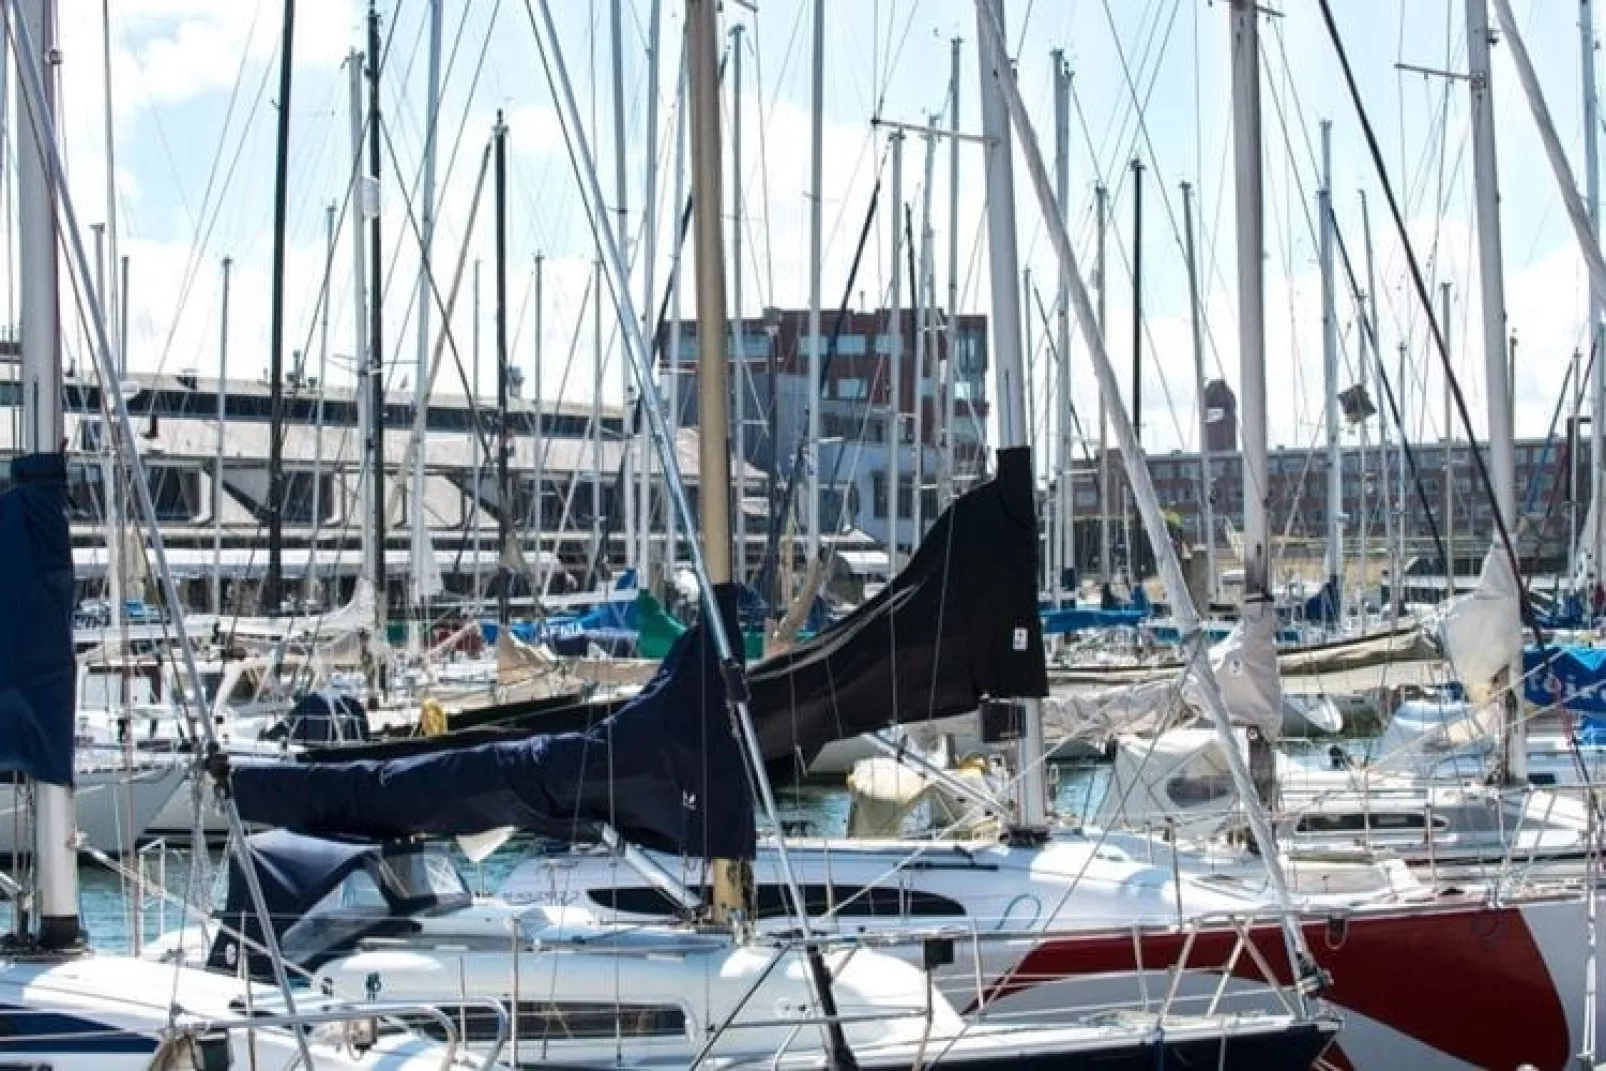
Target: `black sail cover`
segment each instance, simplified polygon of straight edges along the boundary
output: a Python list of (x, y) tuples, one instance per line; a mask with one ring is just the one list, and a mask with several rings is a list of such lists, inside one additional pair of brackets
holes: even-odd
[(937, 519), (903, 570), (880, 593), (826, 631), (754, 666), (749, 675), (753, 711), (766, 761), (773, 767), (809, 764), (826, 743), (896, 724), (905, 724), (974, 711), (983, 699), (1032, 698), (1048, 694), (1046, 660), (1038, 608), (1038, 535), (1030, 449), (1023, 447), (998, 451), (996, 478), (961, 496)]
[[(752, 858), (756, 847), (751, 787), (726, 708), (726, 692), (713, 638), (704, 623), (682, 634), (645, 688), (615, 713), (583, 731), (514, 738), (397, 757), (317, 762), (234, 763), (230, 773), (231, 789), (243, 820), (308, 835), (383, 840), (414, 835), (456, 836), (509, 827), (569, 840), (594, 839), (599, 824), (610, 824), (628, 840), (648, 848), (703, 858)], [(734, 588), (721, 588), (720, 602), (730, 636), (737, 636)]]
[(0, 771), (23, 773), (45, 783), (71, 786), (73, 778), (76, 671), (73, 636), (74, 572), (67, 508), (67, 466), (64, 454), (35, 454), (15, 458), (11, 463), (11, 487), (0, 496), (0, 604), (6, 609), (0, 616)]
[[(799, 776), (827, 743), (889, 726), (975, 711), (981, 700), (1040, 697), (1047, 694), (1047, 672), (1037, 600), (1037, 520), (1029, 449), (1000, 450), (996, 477), (961, 496), (936, 520), (906, 566), (883, 591), (827, 630), (749, 668), (750, 710), (771, 775), (789, 780)], [(614, 712), (609, 703), (550, 700), (531, 706), (481, 711), (452, 720), (463, 727), (440, 737), (387, 740), (360, 747), (363, 757), (394, 758), (537, 733), (583, 730)], [(339, 762), (352, 751), (347, 747), (307, 748), (300, 761), (313, 763)]]

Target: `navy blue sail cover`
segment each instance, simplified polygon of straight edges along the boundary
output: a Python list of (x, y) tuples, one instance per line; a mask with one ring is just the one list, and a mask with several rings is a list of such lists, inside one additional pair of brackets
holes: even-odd
[(18, 772), (49, 784), (72, 785), (76, 679), (73, 636), (74, 574), (67, 511), (66, 460), (64, 454), (34, 454), (11, 460), (11, 487), (0, 495), (0, 628), (0, 771)]
[[(750, 781), (728, 716), (721, 668), (710, 631), (701, 623), (677, 639), (652, 680), (616, 713), (583, 731), (483, 743), (396, 758), (320, 762), (235, 763), (230, 777), (234, 797), (243, 820), (310, 835), (385, 840), (415, 835), (456, 836), (509, 827), (567, 840), (594, 839), (598, 824), (609, 823), (628, 840), (649, 848), (704, 858), (752, 858), (756, 845)], [(734, 589), (721, 589), (721, 604), (727, 627), (735, 635)]]

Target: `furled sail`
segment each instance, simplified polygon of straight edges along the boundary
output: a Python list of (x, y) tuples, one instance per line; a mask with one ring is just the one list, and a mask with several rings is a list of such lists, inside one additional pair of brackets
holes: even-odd
[[(1205, 704), (1196, 678), (1191, 674), (1179, 682), (1175, 671), (1170, 679), (1150, 679), (1098, 691), (1051, 695), (1043, 704), (1044, 725), (1059, 734), (1079, 739), (1101, 741), (1122, 733), (1150, 733), (1204, 714)], [(1279, 735), (1283, 720), (1282, 698), (1275, 641), (1276, 617), (1269, 606), (1259, 612), (1252, 612), (1222, 640), (1209, 649), (1208, 656), (1233, 724), (1255, 728), (1270, 739)]]
[(750, 675), (753, 708), (766, 761), (809, 763), (826, 743), (897, 723), (915, 722), (973, 711), (984, 698), (1040, 697), (1047, 694), (1047, 672), (1037, 600), (1037, 527), (1029, 448), (999, 450), (997, 477), (957, 499), (936, 521), (904, 569), (882, 591), (833, 627), (755, 666)]
[[(385, 840), (413, 835), (462, 836), (507, 826), (564, 839), (589, 839), (604, 822), (635, 843), (662, 851), (712, 858), (751, 858), (756, 844), (750, 785), (727, 713), (723, 677), (711, 635), (700, 625), (677, 641), (654, 678), (616, 713), (586, 730), (450, 747), (402, 757), (319, 762), (237, 763), (229, 774), (232, 791), (243, 820), (311, 835)], [(734, 591), (722, 588), (721, 601), (728, 628), (735, 634)]]
[(1498, 546), (1485, 554), (1477, 587), (1471, 593), (1450, 599), (1429, 621), (1429, 631), (1474, 704), (1487, 700), (1502, 673), (1506, 672), (1521, 653), (1520, 593), (1507, 556)]
[(45, 783), (72, 785), (76, 681), (73, 632), (74, 580), (70, 533), (67, 516), (66, 461), (64, 454), (36, 454), (14, 458), (11, 463), (11, 486), (0, 497), (0, 602), (7, 609), (0, 617), (0, 770), (25, 774)]

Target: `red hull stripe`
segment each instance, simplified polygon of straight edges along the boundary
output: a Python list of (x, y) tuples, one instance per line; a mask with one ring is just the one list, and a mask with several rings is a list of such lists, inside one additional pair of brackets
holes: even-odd
[[(1318, 920), (1305, 924), (1305, 937), (1321, 966), (1333, 976), (1325, 996), (1331, 1003), (1377, 1021), (1453, 1057), (1480, 1067), (1565, 1066), (1571, 1047), (1566, 1016), (1542, 954), (1518, 908), (1481, 906), (1362, 916), (1332, 927)], [(1056, 937), (1044, 941), (992, 985), (989, 1002), (1054, 979), (1133, 972), (1138, 964), (1130, 933)], [(1225, 969), (1237, 936), (1228, 928), (1199, 933), (1188, 956), (1187, 969)], [(1165, 970), (1177, 962), (1186, 938), (1181, 933), (1145, 934), (1141, 953), (1144, 970)], [(1288, 972), (1281, 931), (1267, 923), (1252, 929), (1255, 944), (1285, 983)], [(1241, 955), (1232, 969), (1236, 977), (1260, 981), (1260, 973), (1251, 956)]]

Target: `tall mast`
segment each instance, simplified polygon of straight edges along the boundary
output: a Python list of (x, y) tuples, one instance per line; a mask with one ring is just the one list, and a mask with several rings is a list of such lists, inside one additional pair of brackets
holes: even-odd
[[(1070, 579), (1070, 600), (1074, 603), (1076, 596), (1076, 561), (1074, 521), (1071, 354), (1069, 300), (1069, 279), (1062, 269), (1058, 276), (1056, 303), (1056, 346), (1059, 362), (1055, 408), (1058, 424), (1055, 465), (1055, 504), (1051, 529), (1055, 534), (1051, 590), (1054, 594), (1056, 606), (1064, 606), (1064, 584)], [(1070, 208), (1069, 158), (1071, 153), (1070, 108), (1071, 74), (1062, 49), (1052, 52), (1054, 82), (1056, 199), (1062, 220), (1069, 226)]]
[[(729, 361), (722, 327), (727, 323), (722, 235), (722, 159), (720, 149), (720, 88), (716, 50), (717, 14), (712, 0), (689, 0), (687, 19), (687, 57), (691, 95), (690, 133), (692, 155), (697, 314), (699, 354), (699, 518), (708, 580), (715, 585), (732, 583), (730, 504), (730, 457), (728, 443)], [(743, 864), (735, 860), (714, 861), (714, 914), (721, 921), (745, 907)]]
[[(1494, 487), (1494, 506), (1502, 523), (1512, 532), (1516, 519), (1515, 450), (1507, 364), (1502, 244), (1498, 209), (1497, 168), (1489, 52), (1491, 41), (1485, 0), (1467, 0), (1467, 40), (1473, 127), (1472, 133), (1482, 315), (1482, 334), (1489, 428), (1489, 475)], [(1506, 779), (1512, 784), (1527, 785), (1526, 731), (1513, 693), (1508, 693), (1504, 705), (1508, 717), (1504, 753)], [(1508, 683), (1515, 689), (1522, 677), (1520, 655), (1509, 670)]]
[[(1267, 444), (1267, 399), (1265, 375), (1263, 193), (1258, 16), (1255, 0), (1232, 0), (1232, 84), (1238, 280), (1244, 517), (1244, 588), (1243, 615), (1246, 629), (1259, 643), (1275, 644), (1275, 606), (1270, 584), (1271, 541)], [(1250, 766), (1260, 804), (1270, 806), (1276, 789), (1274, 757), (1264, 736), (1254, 732), (1250, 736)], [(1263, 851), (1271, 851), (1272, 831), (1255, 828)], [(1251, 822), (1264, 821), (1264, 811), (1250, 807)], [(1224, 738), (1223, 743), (1237, 757), (1236, 743)], [(1217, 729), (1226, 737), (1225, 717), (1218, 720)], [(1277, 681), (1276, 704), (1280, 707), (1280, 685)]]
[[(673, 241), (671, 245), (670, 295), (671, 299), (667, 368), (667, 423), (671, 436), (678, 442), (681, 415), (680, 386), (682, 331), (682, 285), (683, 243), (680, 239), (681, 214), (686, 197), (686, 158), (689, 100), (687, 78), (687, 58), (683, 53), (679, 67), (677, 85), (677, 106), (673, 188)], [(665, 579), (673, 585), (677, 561), (679, 516), (675, 508), (665, 508)], [(816, 522), (818, 518), (818, 466), (811, 465), (812, 501)], [(812, 283), (816, 313), (818, 304), (818, 260), (816, 255), (811, 261)], [(813, 222), (814, 242), (818, 241), (818, 201), (816, 197)], [(817, 432), (817, 408), (811, 404), (811, 423)], [(809, 448), (816, 449), (817, 436), (811, 436)], [(811, 367), (817, 367), (818, 357), (811, 357)], [(817, 339), (817, 315), (812, 330)]]
[(589, 583), (594, 587), (600, 583), (600, 568), (608, 558), (603, 541), (602, 417), (603, 347), (602, 339), (603, 271), (601, 260), (596, 260), (593, 266), (592, 306), (594, 359), (593, 364), (591, 419), (592, 546), (594, 567)]
[[(40, 144), (46, 122), (24, 123), (17, 154), (17, 189), (20, 315), (22, 327), (19, 371), (22, 402), (22, 449), (25, 454), (53, 454), (64, 450), (58, 280), (56, 195), (46, 161), (46, 148)], [(39, 943), (46, 949), (64, 949), (82, 940), (78, 912), (78, 877), (75, 853), (69, 848), (76, 825), (73, 788), (35, 782), (35, 857), (39, 889)], [(52, 72), (58, 36), (55, 0), (23, 0), (15, 8), (36, 54), (20, 59), (18, 66), (36, 65), (41, 71)], [(57, 106), (54, 77), (42, 77), (43, 96), (37, 101), (51, 130), (55, 129)]]
[(902, 298), (904, 224), (902, 184), (902, 155), (904, 136), (900, 130), (891, 133), (891, 261), (892, 267), (890, 300), (888, 314), (888, 376), (889, 398), (886, 424), (887, 464), (885, 479), (888, 531), (889, 579), (901, 569), (900, 547), (901, 433), (901, 387), (903, 330), (901, 302)]
[(1264, 372), (1263, 267), (1263, 199), (1260, 128), (1258, 26), (1253, 0), (1233, 0), (1233, 69), (1234, 135), (1240, 359), (1241, 450), (1243, 458), (1245, 603), (1256, 602), (1270, 613), (1270, 533), (1268, 512), (1267, 403)]
[(370, 371), (368, 386), (370, 397), (370, 475), (374, 555), (375, 639), (383, 639), (388, 608), (386, 554), (385, 452), (384, 448), (385, 400), (382, 300), (384, 281), (382, 247), (382, 216), (380, 208), (381, 148), (381, 124), (380, 85), (381, 63), (380, 25), (378, 11), (370, 0), (368, 19), (368, 115), (369, 169), (373, 201), (370, 228)]
[[(1590, 470), (1590, 502), (1597, 519), (1591, 533), (1590, 561), (1596, 584), (1603, 578), (1602, 563), (1606, 553), (1606, 518), (1601, 506), (1606, 500), (1606, 388), (1606, 326), (1606, 293), (1591, 285), (1589, 305), (1590, 348), (1594, 358), (1591, 381), (1592, 403)], [(1580, 22), (1584, 108), (1586, 189), (1589, 231), (1598, 243), (1601, 223), (1598, 136), (1599, 132), (1598, 101), (1595, 72), (1595, 41), (1593, 0), (1580, 0)], [(1586, 605), (1593, 605), (1594, 593), (1591, 589)]]
[(473, 563), (473, 587), (477, 612), (483, 612), (482, 562), (483, 454), (481, 447), (484, 427), (482, 413), (479, 404), (482, 396), (481, 385), (481, 260), (477, 257), (473, 263), (472, 285), (471, 378), (471, 401), (470, 408), (475, 430), (471, 444), (473, 463), (472, 477), (474, 490), (472, 519)]
[(1217, 596), (1219, 578), (1212, 493), (1213, 485), (1213, 463), (1209, 433), (1209, 412), (1205, 394), (1205, 367), (1193, 217), (1193, 190), (1191, 184), (1185, 181), (1181, 185), (1184, 238), (1189, 292), (1195, 392), (1197, 396), (1200, 476), (1199, 489), (1202, 523), (1201, 527), (1206, 549), (1208, 575), (1206, 589), (1208, 598), (1213, 601)]
[[(662, 0), (651, 0), (649, 19), (647, 50), (648, 56), (645, 182), (642, 233), (643, 298), (642, 305), (644, 337), (656, 341), (656, 325), (653, 321), (655, 302), (655, 276), (658, 224), (658, 161)], [(651, 540), (652, 510), (652, 464), (650, 422), (643, 415), (639, 422), (637, 446), (639, 455), (637, 516), (639, 546), (637, 552), (640, 585), (649, 586), (653, 581)], [(661, 405), (657, 387), (641, 400), (643, 405)], [(678, 202), (671, 213), (677, 224), (680, 207)]]
[[(354, 50), (347, 55), (349, 126), (353, 165), (350, 221), (353, 256), (354, 341), (357, 383), (358, 436), (364, 455), (363, 462), (358, 466), (362, 516), (371, 516), (373, 501), (379, 494), (372, 471), (364, 474), (375, 415), (372, 411), (367, 386), (371, 372), (367, 284), (367, 221), (370, 213), (377, 213), (377, 196), (371, 196), (370, 181), (361, 168), (364, 128), (362, 93), (364, 58), (362, 52)], [(362, 525), (362, 578), (374, 576), (376, 556), (375, 533), (368, 525)]]
[[(125, 561), (126, 541), (123, 534), (126, 526), (122, 497), (123, 483), (122, 466), (118, 453), (118, 435), (109, 422), (100, 445), (101, 459), (101, 478), (106, 514), (107, 538), (105, 542), (107, 552), (105, 586), (109, 631), (121, 637), (125, 614)], [(95, 242), (96, 287), (98, 292), (105, 294), (104, 248), (105, 224), (91, 224)], [(102, 382), (103, 398), (110, 398), (110, 385)]]
[[(998, 441), (1000, 448), (1029, 445), (1029, 426), (1026, 408), (1023, 353), (1021, 346), (1021, 301), (1018, 286), (1012, 135), (1001, 83), (1014, 79), (1012, 70), (998, 68), (1000, 50), (984, 47), (990, 33), (1003, 32), (1003, 0), (977, 0), (979, 83), (983, 134), (985, 141), (985, 200), (987, 215), (994, 364), (997, 387)], [(1043, 763), (1045, 747), (1039, 702), (1028, 698), (1019, 748), (1016, 824), (1023, 831), (1042, 831), (1049, 825), (1048, 788)]]
[(506, 629), (510, 619), (509, 595), (513, 578), (505, 563), (506, 552), (514, 536), (511, 487), (509, 482), (508, 457), (510, 448), (508, 408), (509, 392), (509, 366), (507, 342), (506, 175), (506, 125), (499, 109), (494, 131), (495, 263), (495, 305), (497, 377), (497, 456), (496, 460), (498, 540), (499, 561), (504, 563), (499, 570), (498, 599), (498, 625)]
[[(435, 218), (437, 135), (438, 126), (442, 16), (442, 0), (429, 0), (426, 116), (420, 218), (420, 255), (416, 300), (418, 308), (414, 394), (418, 422), (427, 435), (430, 369), (430, 313), (434, 298), (432, 274), (432, 253)], [(428, 618), (427, 603), (431, 592), (425, 578), (436, 576), (435, 569), (423, 566), (425, 556), (434, 554), (427, 528), (425, 450), (415, 448), (411, 475), (412, 505), (410, 520), (410, 573), (414, 612), (409, 629), (410, 642), (417, 650), (423, 623)]]
[[(1403, 564), (1405, 560), (1406, 541), (1410, 523), (1411, 504), (1407, 492), (1406, 454), (1408, 446), (1405, 430), (1402, 426), (1400, 448), (1395, 472), (1396, 484), (1396, 505), (1400, 515), (1400, 523), (1397, 528), (1396, 565), (1399, 587), (1399, 594), (1403, 599), (1404, 589)], [(1403, 420), (1409, 412), (1409, 382), (1406, 376), (1407, 360), (1407, 344), (1402, 340), (1396, 346), (1396, 382), (1399, 386), (1399, 407)]]
[(744, 262), (743, 255), (743, 198), (742, 61), (744, 25), (738, 21), (730, 27), (732, 72), (732, 227), (732, 261), (734, 268), (731, 280), (733, 305), (730, 329), (730, 359), (733, 379), (732, 448), (735, 457), (734, 492), (734, 535), (735, 551), (734, 576), (738, 583), (747, 581), (747, 536), (745, 515), (747, 451), (746, 437), (747, 363), (746, 359), (743, 293)]
[(942, 402), (943, 407), (941, 441), (942, 458), (941, 503), (945, 509), (955, 496), (956, 471), (954, 450), (956, 413), (955, 383), (957, 379), (959, 280), (960, 276), (958, 226), (960, 140), (958, 136), (960, 120), (961, 40), (956, 36), (950, 42), (950, 107), (949, 172), (948, 264), (949, 268), (946, 344), (946, 359), (943, 365)]
[[(1390, 420), (1379, 419), (1380, 470), (1378, 486), (1385, 528), (1386, 552), (1389, 564), (1391, 625), (1397, 625), (1400, 611), (1399, 599), (1403, 571), (1396, 550), (1395, 524), (1404, 529), (1404, 512), (1396, 519), (1396, 507), (1391, 500), (1390, 477), (1392, 460)], [(1371, 350), (1370, 354), (1380, 385), (1384, 380), (1383, 359), (1379, 329), (1379, 303), (1367, 202), (1364, 190), (1360, 194), (1360, 208), (1367, 277), (1367, 316), (1370, 329), (1368, 334)]]
[(821, 336), (822, 224), (823, 121), (824, 97), (825, 0), (813, 0), (811, 100), (809, 232), (809, 295), (807, 368), (808, 388), (805, 394), (808, 416), (806, 459), (808, 482), (806, 517), (808, 559), (811, 563), (820, 560), (822, 534), (819, 441), (821, 431), (820, 408), (823, 340)]
[[(1099, 462), (1098, 485), (1100, 549), (1100, 581), (1107, 585), (1112, 578), (1111, 485), (1112, 475), (1109, 453), (1109, 401), (1101, 389), (1099, 397)], [(1107, 277), (1107, 262), (1106, 255), (1109, 203), (1107, 187), (1101, 182), (1095, 186), (1096, 242), (1095, 259), (1097, 328), (1101, 339), (1106, 339)]]
[(213, 564), (210, 595), (211, 610), (214, 615), (222, 615), (222, 510), (224, 499), (224, 481), (228, 343), (229, 337), (229, 302), (232, 259), (226, 255), (222, 260), (222, 287), (219, 347), (219, 373), (216, 402), (216, 431), (214, 468), (211, 499), (213, 546)]
[[(911, 407), (913, 450), (911, 464), (911, 547), (917, 546), (923, 537), (922, 494), (924, 483), (924, 408), (927, 361), (931, 351), (928, 342), (928, 326), (931, 314), (928, 279), (931, 268), (931, 190), (935, 159), (935, 140), (929, 131), (923, 135), (925, 143), (924, 172), (922, 186), (917, 278), (913, 282), (915, 356)], [(928, 115), (928, 124), (933, 125), (937, 117)]]
[(1322, 164), (1322, 184), (1317, 193), (1323, 341), (1323, 375), (1325, 402), (1327, 453), (1327, 524), (1326, 577), (1334, 626), (1342, 623), (1344, 602), (1343, 577), (1344, 550), (1343, 499), (1343, 478), (1340, 407), (1338, 401), (1338, 332), (1334, 280), (1331, 147), (1331, 121), (1323, 120), (1320, 125)]
[[(1143, 425), (1142, 387), (1143, 286), (1142, 273), (1143, 227), (1142, 201), (1144, 164), (1135, 155), (1130, 164), (1133, 191), (1132, 324), (1132, 361), (1131, 372), (1132, 416), (1137, 442), (1140, 447)], [(1122, 525), (1127, 557), (1127, 577), (1129, 584), (1135, 588), (1140, 579), (1134, 534), (1131, 524), (1132, 489), (1129, 480), (1122, 501)]]
[[(1077, 314), (1102, 389), (1113, 399), (1119, 399), (1116, 372), (1101, 339), (1094, 333), (1095, 314), (1066, 228), (1056, 216), (1050, 182), (1017, 85), (1009, 69), (1002, 23), (995, 18), (997, 0), (976, 0), (985, 51), (997, 64), (994, 82), (1003, 97), (1011, 124), (1020, 131), (1031, 182), (1059, 262), (1070, 271)], [(1165, 521), (1131, 421), (1119, 405), (1112, 405), (1113, 423), (1144, 526), (1156, 551), (1157, 564), (1186, 642), (1196, 646), (1203, 638), (1198, 614), (1189, 595), (1176, 551), (1165, 535)], [(1315, 969), (1297, 922), (1269, 820), (1263, 807), (1247, 806), (1245, 814), (1282, 913), (1282, 925), (1291, 967), (1299, 974), (1301, 992)], [(1245, 799), (1253, 791), (1210, 660), (1198, 657), (1193, 663), (1198, 684), (1235, 784)], [(1240, 110), (1233, 128), (1241, 149), (1246, 118), (1258, 171), (1258, 102), (1243, 99), (1244, 74), (1257, 74), (1251, 85), (1258, 91), (1258, 72), (1241, 53), (1244, 22), (1248, 22), (1249, 45), (1254, 43), (1254, 0), (1235, 0), (1234, 99)], [(1249, 229), (1258, 230), (1258, 198), (1251, 207), (1255, 220)], [(1305, 999), (1295, 992), (1302, 1008)]]
[[(627, 267), (631, 256), (628, 224), (628, 147), (626, 137), (626, 107), (624, 97), (622, 2), (610, 3), (610, 40), (612, 56), (612, 93), (614, 136), (615, 192), (618, 233)], [(636, 388), (627, 363), (623, 358), (623, 333), (629, 327), (620, 323), (621, 356), (620, 369), (626, 418), (621, 425), (620, 436), (623, 476), (620, 483), (625, 559), (627, 567), (637, 567), (637, 557), (633, 446), (628, 414), (633, 413)]]
[[(105, 168), (106, 224), (95, 226), (95, 251), (96, 289), (102, 296), (108, 322), (116, 322), (119, 304), (115, 270), (108, 276), (104, 269), (102, 234), (109, 242), (110, 263), (115, 266), (118, 254), (119, 235), (114, 107), (115, 87), (111, 62), (112, 33), (108, 0), (101, 0), (102, 55)], [(128, 514), (125, 493), (124, 467), (117, 451), (120, 435), (109, 425), (101, 448), (108, 451), (108, 463), (102, 470), (112, 477), (105, 483), (110, 526), (116, 537), (108, 541), (108, 564), (110, 587), (114, 594), (110, 601), (110, 624), (115, 631), (124, 621), (127, 570), (125, 534)], [(112, 362), (120, 377), (126, 365), (126, 356), (120, 344)]]
[(280, 54), (276, 147), (270, 319), (270, 419), (267, 502), (268, 526), (268, 560), (262, 600), (269, 615), (278, 615), (283, 597), (283, 516), (284, 498), (283, 449), (283, 383), (284, 303), (288, 182), (288, 147), (291, 117), (295, 0), (284, 0)]
[(324, 520), (323, 485), (323, 436), (325, 399), (327, 388), (327, 367), (329, 351), (329, 326), (333, 267), (335, 252), (335, 221), (337, 206), (332, 202), (326, 206), (326, 246), (324, 292), (320, 311), (318, 373), (315, 409), (314, 461), (312, 498), (312, 516), (314, 531), (308, 565), (309, 591), (316, 594), (319, 606), (325, 605), (319, 562), (319, 541), (316, 535)]
[[(1443, 388), (1443, 418), (1444, 422), (1443, 451), (1443, 526), (1445, 546), (1445, 568), (1447, 584), (1447, 598), (1456, 594), (1454, 491), (1454, 482), (1457, 469), (1455, 462), (1454, 404), (1449, 375), (1445, 374)], [(1441, 328), (1447, 353), (1453, 355), (1451, 313), (1451, 283), (1445, 280), (1441, 285)]]
[(534, 346), (531, 400), (533, 429), (532, 462), (533, 506), (531, 512), (535, 552), (531, 588), (535, 594), (543, 591), (543, 544), (545, 467), (544, 463), (545, 443), (541, 395), (542, 383), (544, 314), (544, 254), (537, 252), (534, 263)]
[[(1583, 352), (1575, 347), (1572, 355), (1569, 373), (1572, 385), (1572, 392), (1569, 421), (1571, 429), (1567, 437), (1568, 475), (1568, 574), (1570, 587), (1576, 592), (1579, 588), (1580, 536), (1578, 510), (1580, 502), (1581, 418), (1584, 411)], [(1585, 600), (1592, 599), (1592, 592), (1585, 592)], [(1591, 606), (1587, 600), (1584, 605)]]

